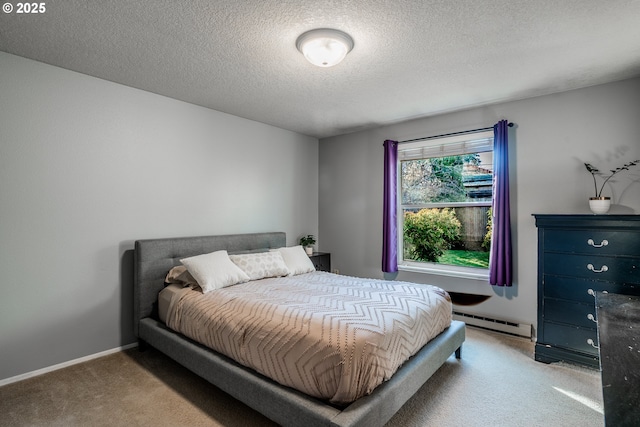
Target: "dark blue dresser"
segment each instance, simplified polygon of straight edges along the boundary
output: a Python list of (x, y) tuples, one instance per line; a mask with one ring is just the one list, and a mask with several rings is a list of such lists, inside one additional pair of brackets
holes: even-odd
[(535, 360), (547, 363), (559, 361), (565, 361), (599, 368), (598, 336), (595, 303), (596, 292), (607, 292), (640, 296), (640, 215), (549, 215), (535, 214), (535, 218), (538, 229), (538, 319), (537, 340), (535, 348)]

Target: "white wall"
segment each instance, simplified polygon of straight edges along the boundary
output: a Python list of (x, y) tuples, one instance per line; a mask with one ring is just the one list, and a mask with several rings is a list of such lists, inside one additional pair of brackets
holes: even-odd
[(134, 342), (132, 327), (132, 264), (130, 251), (135, 239), (268, 231), (286, 231), (289, 244), (295, 244), (301, 235), (318, 232), (318, 143), (316, 139), (0, 52), (0, 301), (0, 376), (1, 380)]
[[(440, 285), (450, 291), (492, 295), (485, 303), (463, 308), (467, 312), (537, 325), (537, 237), (533, 213), (590, 213), (587, 200), (593, 189), (592, 179), (582, 163), (589, 161), (604, 171), (640, 157), (640, 78), (514, 102), (505, 103), (422, 119), (320, 140), (320, 234), (322, 238), (321, 250), (332, 252), (332, 267), (345, 274), (369, 277), (381, 277), (383, 153), (382, 144), (385, 139), (403, 140), (489, 126), (504, 118), (517, 124), (510, 132), (512, 231), (514, 235), (515, 283), (511, 288), (494, 288), (484, 282), (405, 272), (398, 273), (397, 279)], [(612, 195), (615, 205), (609, 213), (640, 214), (640, 167), (634, 173), (622, 175), (616, 184), (606, 189), (604, 195)]]

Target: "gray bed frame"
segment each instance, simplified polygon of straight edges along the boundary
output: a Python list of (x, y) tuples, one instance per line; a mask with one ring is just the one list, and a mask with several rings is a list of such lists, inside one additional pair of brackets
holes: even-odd
[(188, 338), (167, 328), (157, 317), (157, 305), (158, 293), (163, 289), (165, 274), (183, 258), (224, 249), (231, 253), (264, 250), (286, 246), (286, 237), (284, 232), (261, 233), (195, 237), (140, 240), (135, 242), (134, 263), (134, 331), (142, 346), (147, 344), (155, 348), (242, 402), (283, 426), (368, 426), (383, 426), (401, 407), (453, 353), (460, 359), (461, 346), (465, 339), (465, 324), (455, 320), (450, 327), (426, 345), (399, 369), (392, 378), (375, 389), (373, 393), (360, 399), (345, 407), (336, 407), (279, 384)]

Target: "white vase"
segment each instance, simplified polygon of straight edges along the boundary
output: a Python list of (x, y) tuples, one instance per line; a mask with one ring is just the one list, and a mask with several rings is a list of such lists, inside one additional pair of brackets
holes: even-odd
[(610, 197), (591, 197), (589, 200), (589, 206), (591, 210), (595, 214), (604, 214), (608, 212), (610, 208), (611, 202)]
[(306, 246), (305, 249), (306, 252), (309, 256), (313, 254), (313, 247), (311, 246)]

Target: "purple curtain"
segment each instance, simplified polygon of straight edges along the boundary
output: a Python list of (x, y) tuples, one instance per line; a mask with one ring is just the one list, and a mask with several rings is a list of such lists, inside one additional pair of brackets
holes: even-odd
[(508, 120), (502, 120), (494, 126), (494, 180), (492, 212), (492, 242), (490, 256), (490, 284), (496, 286), (512, 286), (512, 257), (510, 213), (508, 156)]
[(382, 266), (382, 271), (391, 273), (398, 271), (397, 260), (397, 151), (398, 143), (387, 139), (384, 143), (384, 178), (383, 237)]

